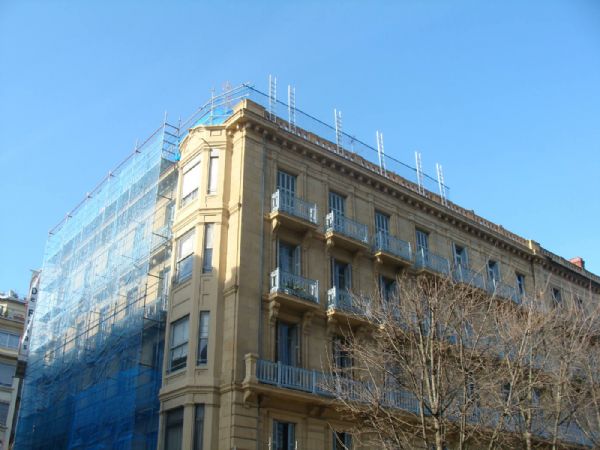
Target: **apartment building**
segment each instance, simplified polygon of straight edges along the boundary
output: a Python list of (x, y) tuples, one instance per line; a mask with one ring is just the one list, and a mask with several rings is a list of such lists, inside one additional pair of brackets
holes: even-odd
[(336, 355), (336, 342), (344, 326), (362, 326), (350, 294), (368, 294), (391, 288), (397, 275), (427, 273), (465, 281), (511, 302), (546, 291), (549, 304), (569, 297), (597, 301), (600, 294), (600, 278), (584, 269), (583, 260), (569, 261), (489, 221), (377, 163), (364, 145), (287, 105), (288, 120), (277, 115), (277, 100), (245, 85), (212, 99), (188, 120), (176, 126), (166, 123), (53, 230), (45, 255), (39, 302), (35, 315), (28, 370), (16, 444), (16, 449), (70, 448), (193, 449), (280, 450), (299, 449), (330, 450), (352, 445), (347, 423), (339, 418), (322, 384), (328, 356), (332, 354), (343, 364), (343, 355)]
[[(568, 261), (549, 252), (534, 241), (524, 239), (390, 172), (383, 174), (380, 167), (316, 135), (302, 130), (291, 130), (288, 122), (272, 117), (267, 109), (246, 99), (222, 125), (194, 127), (180, 145), (180, 184), (173, 228), (176, 273), (169, 304), (163, 385), (160, 392), (162, 425), (159, 448), (284, 449), (334, 449), (351, 439), (319, 383), (342, 327), (357, 316), (349, 292), (369, 294), (391, 285), (399, 274), (429, 272), (469, 283), (516, 304), (525, 296), (547, 292), (547, 303), (560, 302), (568, 296), (598, 301), (600, 278), (586, 271), (581, 260)], [(185, 178), (194, 171), (193, 182)]]
[(13, 424), (18, 401), (19, 390), (21, 378), (17, 376), (18, 354), (20, 340), (23, 333), (25, 318), (25, 300), (21, 298), (12, 290), (4, 294), (0, 293), (0, 449), (8, 449), (13, 428)]

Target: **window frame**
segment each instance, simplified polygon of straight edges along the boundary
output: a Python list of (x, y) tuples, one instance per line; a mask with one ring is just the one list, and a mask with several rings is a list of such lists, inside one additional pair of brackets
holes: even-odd
[[(177, 239), (177, 255), (175, 267), (175, 283), (181, 283), (191, 278), (193, 273), (193, 259), (195, 252), (195, 228), (192, 228), (183, 234)], [(190, 245), (191, 249), (188, 253), (183, 254), (183, 246), (187, 239), (192, 240)], [(185, 266), (185, 270), (181, 269)]]
[[(170, 326), (169, 347), (169, 368), (168, 372), (171, 373), (183, 369), (187, 367), (187, 361), (189, 354), (189, 314), (188, 314), (172, 322)], [(180, 326), (185, 324), (185, 340), (175, 343), (175, 331), (177, 326)], [(182, 360), (175, 368), (173, 363), (175, 351), (181, 348), (185, 348), (185, 358), (180, 357)]]
[[(182, 178), (179, 199), (180, 197), (179, 206), (181, 208), (186, 206), (196, 199), (198, 195), (201, 183), (201, 167), (202, 159), (201, 155), (196, 155), (182, 167)], [(197, 174), (197, 178), (192, 178), (192, 188), (187, 192), (184, 191), (186, 181), (188, 176), (192, 177)]]
[(210, 149), (209, 158), (208, 176), (207, 185), (207, 195), (215, 195), (218, 193), (219, 167), (219, 149)]
[[(210, 321), (210, 311), (206, 310), (200, 312), (199, 317), (198, 338), (197, 361), (197, 365), (208, 365), (208, 349), (209, 343)], [(204, 358), (202, 355), (204, 352)]]
[[(184, 407), (178, 407), (165, 411), (164, 446), (165, 450), (182, 450), (183, 437), (184, 415)], [(171, 448), (169, 445), (169, 440), (170, 432), (179, 430), (179, 439), (180, 445), (176, 448)]]
[(202, 255), (202, 274), (209, 274), (213, 272), (213, 255), (214, 245), (215, 223), (209, 222), (204, 224), (203, 254)]

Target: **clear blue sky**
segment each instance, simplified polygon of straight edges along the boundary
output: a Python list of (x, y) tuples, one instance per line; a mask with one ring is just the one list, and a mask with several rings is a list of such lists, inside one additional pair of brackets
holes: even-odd
[(14, 289), (25, 295), (31, 269), (40, 267), (47, 233), (97, 182), (161, 122), (165, 109), (174, 118), (188, 115), (226, 81), (235, 84), (250, 80), (264, 91), (269, 73), (277, 74), (280, 86), (296, 85), (297, 107), (332, 122), (334, 106), (344, 112), (344, 130), (374, 144), (376, 129), (384, 132), (387, 153), (412, 164), (415, 149), (422, 152), (425, 171), (434, 172), (435, 162), (441, 162), (454, 201), (566, 257), (583, 255), (590, 270), (600, 274), (599, 195), (600, 149), (600, 2), (592, 0), (488, 1), (435, 0), (391, 1), (228, 2), (68, 1), (0, 0), (0, 239), (2, 251), (0, 290)]

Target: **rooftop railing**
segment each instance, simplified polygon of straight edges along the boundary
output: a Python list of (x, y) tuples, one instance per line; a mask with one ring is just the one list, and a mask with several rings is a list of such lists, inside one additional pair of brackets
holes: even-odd
[(368, 230), (367, 226), (358, 222), (351, 220), (339, 213), (332, 211), (326, 215), (326, 232), (336, 232), (366, 244), (368, 244)]
[(416, 269), (426, 269), (445, 275), (450, 275), (450, 266), (448, 260), (445, 258), (429, 251), (425, 249), (419, 249), (416, 254), (415, 265)]
[(412, 258), (412, 252), (410, 243), (395, 237), (384, 231), (379, 231), (375, 234), (374, 241), (374, 251), (381, 251), (401, 258), (410, 261)]
[(467, 284), (480, 289), (485, 290), (485, 281), (483, 275), (480, 273), (468, 268), (461, 265), (458, 265), (453, 268), (452, 274), (454, 281)]
[(271, 212), (282, 212), (305, 220), (314, 224), (318, 224), (317, 207), (315, 203), (305, 201), (291, 194), (278, 189), (276, 192), (272, 194), (271, 207)]
[(318, 284), (317, 280), (308, 279), (298, 275), (277, 268), (270, 274), (270, 289), (271, 293), (280, 292), (307, 300), (319, 304)]

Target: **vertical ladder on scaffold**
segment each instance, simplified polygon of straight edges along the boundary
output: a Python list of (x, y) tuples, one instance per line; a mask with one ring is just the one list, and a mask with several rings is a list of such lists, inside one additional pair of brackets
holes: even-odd
[(337, 150), (338, 154), (342, 154), (342, 113), (336, 109), (334, 109), (335, 129)]
[(382, 175), (386, 176), (386, 165), (384, 148), (383, 137), (383, 133), (376, 131), (376, 136), (378, 156), (379, 160), (380, 172)]
[(424, 194), (424, 185), (423, 174), (421, 158), (421, 153), (416, 151), (415, 153), (416, 173), (417, 177), (417, 181), (419, 193)]
[(295, 95), (295, 88), (288, 84), (288, 119), (289, 131), (296, 134), (296, 118)]
[(276, 109), (277, 95), (277, 80), (275, 76), (269, 74), (269, 117), (271, 120), (275, 120)]
[(444, 180), (442, 165), (438, 163), (436, 163), (436, 167), (438, 186), (441, 199), (443, 205), (447, 207), (447, 201), (446, 188)]

